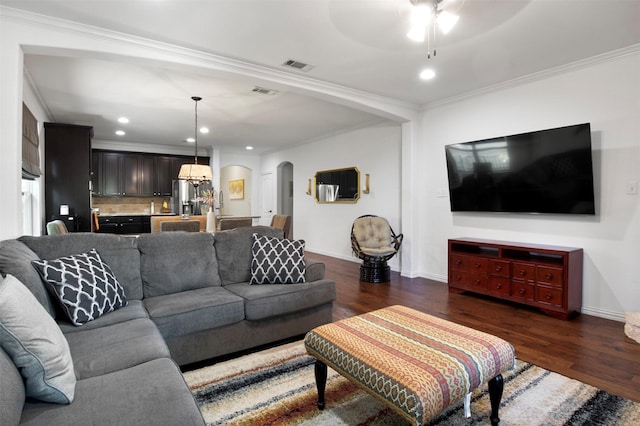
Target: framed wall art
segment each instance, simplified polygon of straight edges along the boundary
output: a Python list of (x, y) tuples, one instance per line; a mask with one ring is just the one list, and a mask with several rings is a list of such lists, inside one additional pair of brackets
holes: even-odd
[(229, 198), (232, 200), (240, 200), (244, 199), (244, 179), (239, 179), (235, 180), (229, 180)]

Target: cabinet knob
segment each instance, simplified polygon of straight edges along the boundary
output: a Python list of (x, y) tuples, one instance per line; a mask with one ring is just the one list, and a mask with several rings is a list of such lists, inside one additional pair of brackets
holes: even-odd
[(547, 273), (545, 276), (545, 277), (547, 280), (551, 280), (553, 277), (554, 276), (550, 273)]
[(500, 283), (496, 284), (495, 288), (497, 289), (501, 289), (502, 288), (502, 284), (498, 284)]
[(480, 268), (481, 266), (481, 264), (479, 263), (475, 263), (475, 268)]
[(460, 281), (462, 277), (459, 275), (458, 275), (454, 278), (458, 281)]
[(552, 299), (553, 296), (551, 295), (553, 294), (547, 293), (545, 297), (548, 301)]
[(522, 269), (517, 273), (521, 276), (522, 276), (526, 275), (526, 271), (523, 269)]
[(519, 291), (520, 295), (524, 295), (526, 292), (527, 291), (523, 288), (522, 287)]
[(495, 272), (500, 272), (502, 271), (502, 267), (501, 265), (497, 265), (495, 269), (497, 271)]
[(476, 279), (475, 282), (476, 285), (478, 285), (482, 282), (478, 279)]
[(457, 264), (455, 265), (459, 265), (462, 264), (462, 260), (460, 259), (456, 259), (455, 263)]

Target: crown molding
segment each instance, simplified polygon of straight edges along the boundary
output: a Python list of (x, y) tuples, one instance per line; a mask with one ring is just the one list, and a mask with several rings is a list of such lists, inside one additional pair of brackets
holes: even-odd
[[(73, 34), (83, 37), (127, 46), (147, 52), (149, 59), (131, 58), (135, 61), (160, 61), (185, 66), (206, 68), (263, 80), (282, 85), (306, 95), (362, 110), (382, 116), (387, 119), (400, 122), (417, 119), (419, 105), (392, 98), (385, 97), (368, 92), (299, 75), (269, 67), (180, 46), (67, 20), (29, 12), (0, 5), (0, 19), (37, 27), (64, 34)], [(26, 45), (22, 47), (26, 53), (55, 54), (55, 52), (76, 55), (82, 52), (42, 45), (38, 46)], [(115, 53), (97, 52), (98, 53), (116, 57)]]
[(456, 96), (432, 102), (425, 104), (420, 107), (421, 112), (446, 105), (470, 99), (485, 94), (509, 88), (520, 86), (529, 83), (545, 79), (572, 71), (583, 69), (591, 66), (634, 54), (640, 53), (640, 44), (636, 44), (630, 46), (605, 53), (544, 70), (534, 73), (472, 91)]

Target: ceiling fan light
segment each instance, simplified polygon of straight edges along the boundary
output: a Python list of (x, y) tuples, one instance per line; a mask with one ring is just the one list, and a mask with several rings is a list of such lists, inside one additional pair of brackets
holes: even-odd
[(426, 26), (419, 26), (415, 25), (417, 26), (412, 26), (407, 34), (408, 38), (417, 42), (422, 42), (425, 40), (426, 32)]
[(443, 34), (448, 34), (455, 25), (459, 19), (459, 16), (445, 11), (441, 11), (438, 15), (436, 20), (440, 29)]

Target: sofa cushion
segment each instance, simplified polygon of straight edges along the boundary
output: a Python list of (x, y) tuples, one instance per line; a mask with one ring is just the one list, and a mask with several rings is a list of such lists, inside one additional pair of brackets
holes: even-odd
[(127, 301), (122, 288), (108, 265), (103, 260), (94, 248), (87, 252), (51, 260), (36, 260), (32, 262), (57, 297), (63, 309), (73, 324), (79, 326), (126, 305)]
[(81, 326), (77, 326), (72, 323), (61, 314), (57, 321), (60, 328), (64, 334), (80, 331), (103, 327), (128, 321), (135, 319), (148, 319), (149, 317), (142, 300), (132, 300), (127, 302), (127, 305), (116, 310), (108, 314), (86, 323)]
[(220, 286), (215, 286), (168, 295), (154, 297), (144, 299), (145, 306), (154, 322), (158, 327), (162, 335), (166, 338), (181, 336), (199, 331), (211, 329), (238, 322), (244, 320), (244, 304), (243, 299)]
[(100, 254), (102, 258), (111, 268), (120, 285), (124, 288), (127, 300), (142, 299), (143, 295), (140, 273), (140, 256), (137, 246), (137, 239), (108, 234), (82, 232), (59, 235), (43, 236), (22, 236), (18, 240), (24, 243), (42, 259), (54, 259), (88, 251), (95, 248)]
[(55, 406), (48, 404), (26, 403), (20, 425), (60, 425), (71, 426), (102, 425), (176, 425), (187, 426), (196, 425), (203, 426), (204, 422), (195, 401), (178, 368), (172, 360), (165, 358), (151, 361), (126, 369), (78, 381), (76, 401), (69, 406)]
[(79, 380), (125, 369), (151, 360), (170, 356), (167, 346), (154, 323), (149, 319), (136, 319), (118, 324), (66, 334), (74, 364), (76, 375)]
[(294, 284), (254, 285), (247, 283), (237, 283), (225, 286), (224, 288), (245, 299), (245, 315), (247, 320), (259, 320), (286, 314), (329, 303), (336, 299), (335, 282), (330, 280), (321, 280), (311, 283)]
[(206, 287), (220, 285), (220, 281), (213, 235), (209, 233), (162, 232), (153, 234), (144, 234), (139, 237), (138, 245), (141, 255), (141, 273), (144, 290), (144, 298), (153, 297)]
[(231, 230), (220, 231), (215, 233), (215, 244), (220, 276), (223, 285), (241, 282), (248, 282), (251, 277), (251, 271), (252, 253), (251, 249), (253, 241), (251, 236), (255, 233), (264, 236), (283, 238), (283, 230), (265, 226), (254, 226), (252, 227), (242, 227)]
[(39, 259), (38, 255), (33, 252), (30, 248), (20, 241), (16, 240), (5, 240), (0, 242), (0, 272), (3, 276), (7, 274), (11, 274), (15, 277), (29, 289), (40, 303), (47, 311), (51, 316), (55, 318), (55, 307), (44, 285), (40, 276), (34, 268), (31, 262)]
[(73, 401), (75, 392), (76, 378), (68, 344), (56, 323), (40, 304), (29, 290), (13, 276), (8, 275), (0, 283), (0, 345), (11, 358), (23, 377), (27, 396), (51, 403), (67, 404)]
[(0, 347), (0, 395), (2, 396), (0, 400), (0, 419), (8, 425), (17, 425), (20, 420), (25, 400), (25, 390), (23, 380), (17, 368), (7, 353)]
[(292, 284), (305, 282), (305, 269), (304, 250), (305, 244), (304, 240), (298, 240), (294, 241), (272, 237), (260, 236), (254, 233), (252, 236), (252, 251), (251, 274), (250, 284)]

